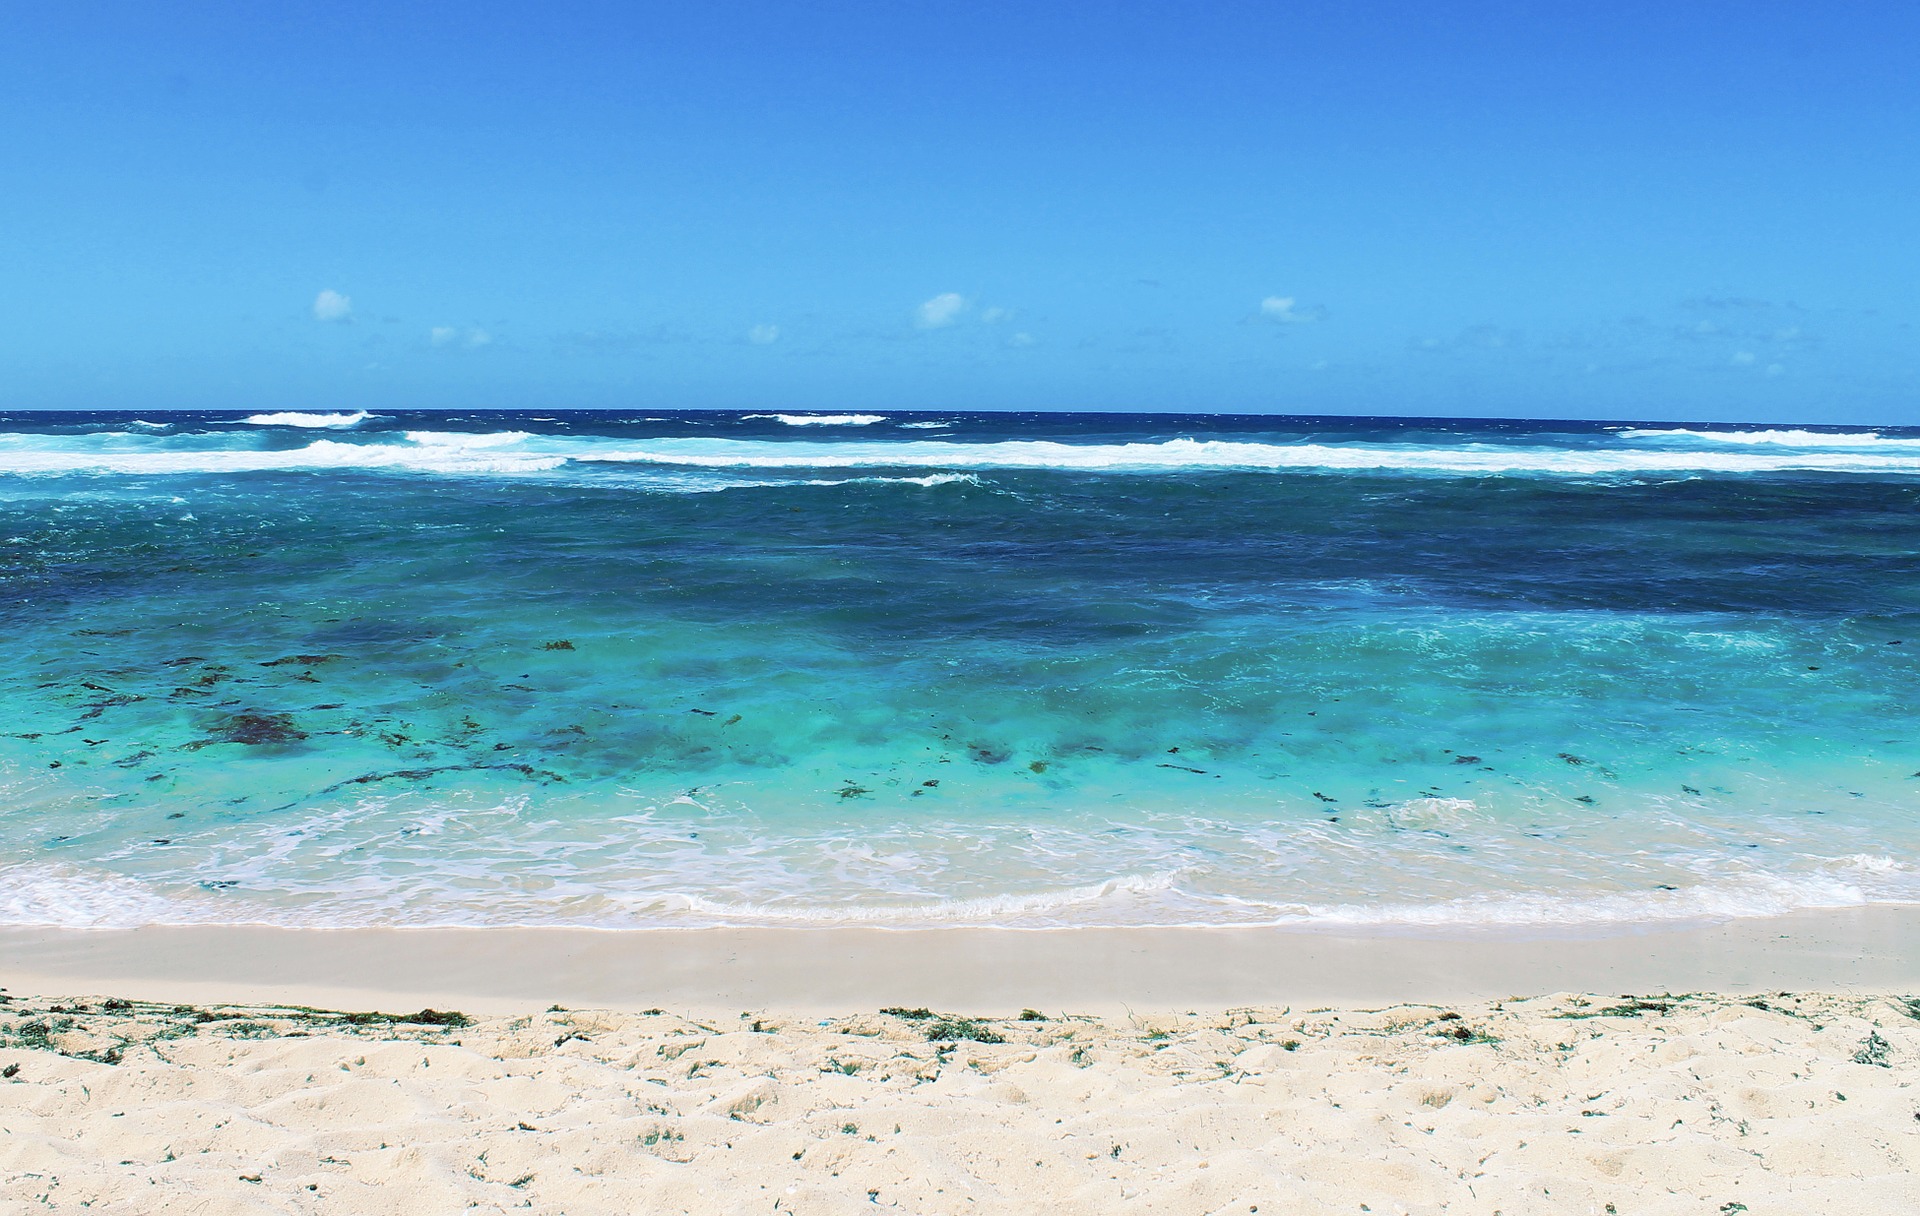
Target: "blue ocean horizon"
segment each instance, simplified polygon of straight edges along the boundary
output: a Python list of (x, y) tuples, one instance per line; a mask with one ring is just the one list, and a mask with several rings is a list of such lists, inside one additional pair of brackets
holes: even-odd
[(0, 413), (0, 808), (0, 923), (62, 925), (954, 925), (1634, 926), (1918, 900), (1920, 428), (1142, 414), (494, 410), (490, 411)]

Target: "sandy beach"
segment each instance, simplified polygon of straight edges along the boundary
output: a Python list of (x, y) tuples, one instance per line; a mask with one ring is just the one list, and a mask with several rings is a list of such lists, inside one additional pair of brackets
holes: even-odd
[(1402, 1005), (1379, 1010), (1258, 1008), (1193, 1014), (972, 1020), (910, 1009), (819, 1020), (748, 1011), (728, 1018), (560, 1009), (449, 1026), (358, 1020), (273, 1008), (18, 1001), (8, 1006), (0, 1190), (12, 1210), (421, 1213), (426, 1212), (972, 1212), (1787, 1213), (1915, 1210), (1920, 1024), (1902, 1001), (1804, 994), (1751, 999), (1549, 997), (1464, 1006)]
[[(973, 1212), (1785, 1213), (1902, 1211), (1920, 1206), (1920, 1015), (1906, 910), (1881, 909), (1598, 938), (1510, 940), (1185, 932), (584, 934), (301, 932), (230, 929), (2, 933), (9, 996), (0, 1013), (0, 1193), (15, 1210), (254, 1212)], [(1655, 979), (1692, 970), (1695, 983), (1549, 987), (1551, 978)]]

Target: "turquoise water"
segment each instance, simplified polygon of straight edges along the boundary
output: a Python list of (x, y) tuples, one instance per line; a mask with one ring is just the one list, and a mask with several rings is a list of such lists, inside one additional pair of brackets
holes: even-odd
[(728, 924), (1583, 924), (1719, 918), (1919, 898), (1920, 432), (1062, 415), (500, 414), (478, 415), (10, 415), (0, 426), (0, 923), (569, 924), (615, 927)]

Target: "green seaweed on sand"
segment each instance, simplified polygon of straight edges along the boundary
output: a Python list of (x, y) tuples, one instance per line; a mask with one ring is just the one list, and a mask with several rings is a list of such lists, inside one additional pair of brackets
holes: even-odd
[(1876, 1031), (1872, 1031), (1852, 1056), (1852, 1060), (1856, 1063), (1887, 1068), (1891, 1068), (1891, 1044)]
[(1638, 1017), (1648, 1013), (1668, 1014), (1675, 1005), (1686, 1001), (1687, 997), (1667, 997), (1657, 1000), (1640, 999), (1629, 996), (1622, 999), (1624, 1003), (1600, 1008), (1581, 1008), (1561, 1012), (1552, 1016), (1562, 1019), (1583, 1019), (1599, 1017)]
[(1006, 1042), (1004, 1037), (982, 1022), (972, 1019), (953, 1017), (944, 1017), (935, 1021), (925, 1029), (928, 1041), (969, 1041), (993, 1044)]

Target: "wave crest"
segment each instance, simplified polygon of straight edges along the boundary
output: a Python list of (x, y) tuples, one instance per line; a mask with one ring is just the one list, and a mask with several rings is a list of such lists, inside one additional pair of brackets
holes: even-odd
[(367, 411), (362, 410), (349, 414), (337, 413), (323, 414), (296, 412), (282, 412), (252, 415), (242, 420), (245, 424), (259, 426), (281, 426), (303, 428), (347, 428), (355, 426), (371, 417)]
[(886, 421), (886, 416), (870, 414), (749, 414), (743, 416), (743, 420), (772, 419), (789, 426), (867, 426)]

